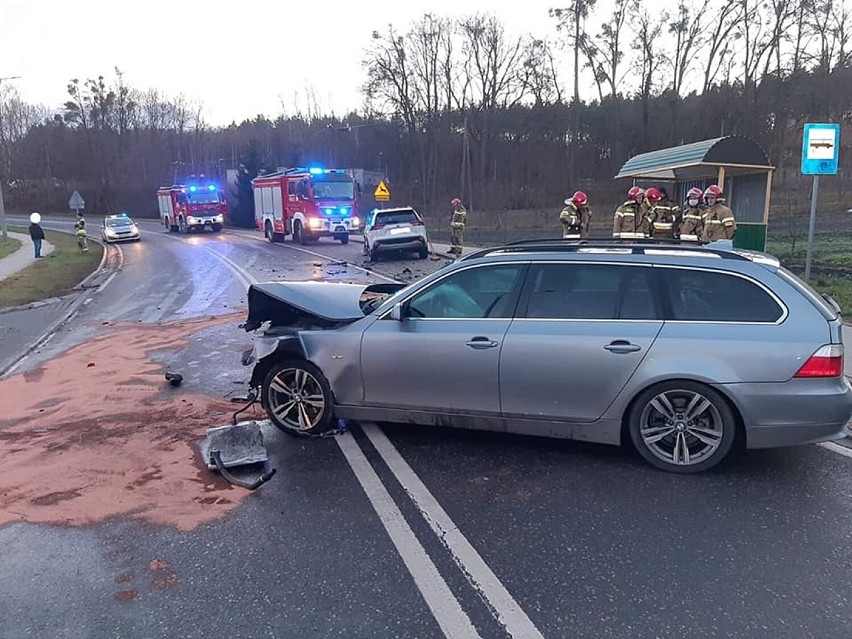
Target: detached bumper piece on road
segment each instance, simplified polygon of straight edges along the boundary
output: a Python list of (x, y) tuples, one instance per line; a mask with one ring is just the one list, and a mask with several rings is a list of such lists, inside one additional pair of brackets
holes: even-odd
[[(230, 483), (252, 490), (256, 489), (273, 477), (277, 470), (264, 471), (263, 466), (268, 460), (268, 455), (264, 444), (259, 422), (253, 420), (215, 428), (207, 429), (207, 437), (200, 445), (202, 457), (209, 469), (216, 470)], [(250, 474), (234, 473), (230, 469), (240, 467)]]

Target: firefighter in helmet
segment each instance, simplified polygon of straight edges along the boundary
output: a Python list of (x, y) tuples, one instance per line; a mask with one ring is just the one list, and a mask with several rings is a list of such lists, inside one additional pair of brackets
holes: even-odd
[(618, 207), (614, 215), (613, 230), (613, 238), (629, 238), (633, 239), (644, 238), (648, 236), (648, 208), (645, 202), (645, 191), (637, 185), (628, 190), (628, 200)]
[(580, 191), (576, 191), (572, 196), (564, 201), (565, 205), (560, 214), (559, 218), (563, 228), (563, 239), (579, 239), (588, 237), (589, 226), (592, 213), (588, 205), (588, 200), (586, 194)]
[(645, 195), (649, 208), (648, 215), (650, 232), (652, 237), (659, 238), (673, 239), (675, 230), (676, 219), (676, 215), (671, 206), (663, 202), (663, 196), (659, 189), (652, 187), (646, 190)]
[(451, 247), (448, 252), (458, 255), (462, 255), (464, 230), (466, 222), (467, 212), (463, 206), (459, 198), (454, 198), (451, 202), (453, 209), (451, 220)]
[(704, 219), (704, 211), (701, 203), (703, 196), (703, 190), (697, 187), (693, 187), (687, 192), (686, 199), (686, 208), (683, 212), (678, 230), (679, 238), (683, 241), (700, 241), (703, 235)]
[(732, 240), (736, 232), (736, 225), (733, 213), (730, 208), (720, 202), (723, 193), (720, 187), (714, 184), (708, 187), (703, 193), (705, 202), (707, 207), (704, 213), (704, 224), (702, 240), (706, 242), (711, 242), (719, 240)]

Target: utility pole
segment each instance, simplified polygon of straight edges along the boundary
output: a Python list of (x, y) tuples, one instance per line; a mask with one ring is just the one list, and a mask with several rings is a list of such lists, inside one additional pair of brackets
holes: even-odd
[[(0, 172), (0, 228), (2, 228), (2, 238), (8, 238), (7, 222), (5, 213), (5, 209), (3, 195), (3, 181), (7, 178)], [(21, 76), (13, 76), (9, 77), (0, 78), (0, 85), (5, 80), (19, 79)]]

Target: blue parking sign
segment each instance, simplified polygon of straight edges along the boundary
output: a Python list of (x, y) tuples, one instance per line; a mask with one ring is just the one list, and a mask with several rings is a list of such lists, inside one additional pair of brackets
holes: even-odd
[(837, 175), (840, 143), (840, 124), (821, 124), (815, 123), (804, 125), (801, 173), (807, 175)]

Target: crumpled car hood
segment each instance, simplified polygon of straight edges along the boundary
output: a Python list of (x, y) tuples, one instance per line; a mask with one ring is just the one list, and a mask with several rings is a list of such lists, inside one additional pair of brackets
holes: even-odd
[(369, 285), (333, 282), (305, 282), (270, 282), (251, 285), (248, 292), (248, 319), (243, 326), (246, 331), (254, 331), (267, 321), (274, 327), (296, 327), (335, 328), (355, 321), (365, 316), (361, 306), (365, 294), (390, 294), (402, 288), (404, 284), (377, 284)]

